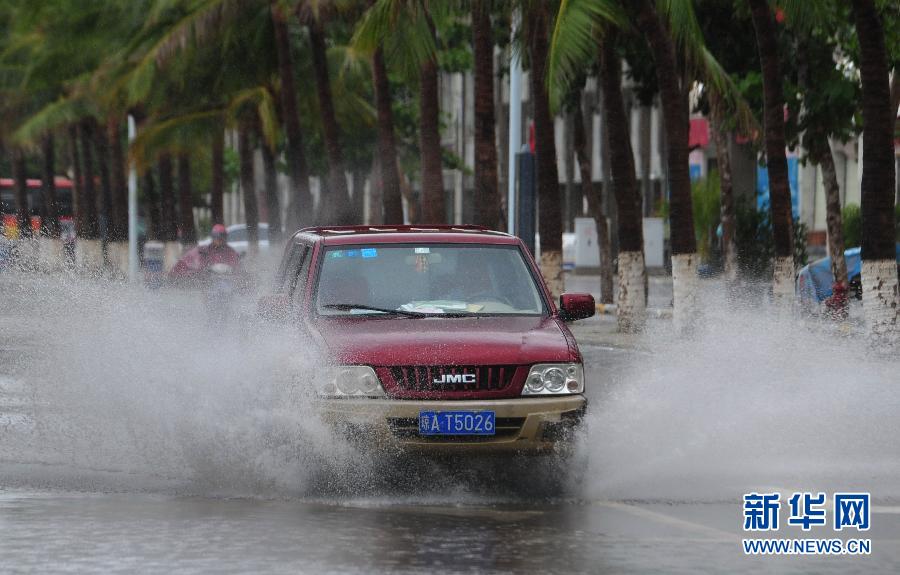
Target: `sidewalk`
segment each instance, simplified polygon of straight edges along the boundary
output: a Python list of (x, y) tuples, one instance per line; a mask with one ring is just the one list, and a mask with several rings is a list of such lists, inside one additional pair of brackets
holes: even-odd
[[(649, 317), (655, 317), (666, 318), (671, 316), (673, 294), (672, 279), (670, 275), (650, 275), (648, 279), (648, 299), (647, 306)], [(599, 275), (577, 275), (571, 272), (566, 272), (565, 277), (565, 292), (591, 293), (597, 302), (597, 313), (615, 315), (615, 304), (600, 304), (600, 289), (601, 281)], [(613, 302), (616, 302), (617, 286), (614, 279), (614, 292)]]
[[(580, 345), (604, 346), (633, 349), (641, 347), (641, 334), (624, 334), (617, 331), (615, 305), (597, 303), (597, 316), (571, 323), (570, 328)], [(672, 308), (672, 277), (667, 275), (650, 275), (648, 283), (648, 323), (659, 321), (666, 321), (671, 318)], [(596, 275), (576, 275), (567, 271), (565, 278), (565, 288), (567, 292), (591, 293), (599, 303), (600, 297), (600, 277)]]

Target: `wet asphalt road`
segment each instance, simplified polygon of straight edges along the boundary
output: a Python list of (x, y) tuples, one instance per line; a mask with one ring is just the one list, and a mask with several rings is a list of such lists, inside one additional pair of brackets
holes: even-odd
[[(873, 540), (871, 556), (758, 558), (743, 556), (740, 493), (729, 499), (661, 499), (653, 493), (634, 499), (595, 498), (546, 480), (560, 462), (490, 462), (460, 471), (461, 462), (415, 462), (412, 481), (379, 483), (375, 489), (343, 493), (325, 488), (318, 493), (270, 492), (220, 493), (214, 488), (184, 488), (182, 477), (106, 467), (81, 466), (75, 453), (68, 462), (44, 461), (32, 454), (18, 459), (5, 451), (0, 459), (0, 573), (523, 573), (778, 572), (795, 573), (900, 572), (900, 505), (875, 503), (871, 530), (864, 535)], [(0, 319), (0, 439), (17, 423), (15, 414), (35, 383), (19, 359), (41, 349), (41, 340), (30, 335), (26, 317), (34, 317), (35, 309), (22, 302), (18, 308), (8, 278), (0, 282), (10, 306)], [(633, 364), (647, 360), (642, 352), (608, 346), (583, 346), (593, 402), (601, 402)], [(455, 478), (432, 485), (418, 483), (436, 477), (430, 466), (445, 467)], [(810, 534), (788, 532), (783, 537), (834, 537), (830, 529), (813, 530)]]

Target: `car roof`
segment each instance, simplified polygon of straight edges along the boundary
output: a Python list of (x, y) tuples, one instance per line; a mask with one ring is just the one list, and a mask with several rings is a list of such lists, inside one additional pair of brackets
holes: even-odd
[(326, 245), (383, 244), (394, 243), (473, 243), (514, 245), (519, 243), (519, 239), (509, 234), (474, 225), (398, 225), (394, 226), (320, 226), (301, 229), (294, 235), (303, 236), (320, 241)]

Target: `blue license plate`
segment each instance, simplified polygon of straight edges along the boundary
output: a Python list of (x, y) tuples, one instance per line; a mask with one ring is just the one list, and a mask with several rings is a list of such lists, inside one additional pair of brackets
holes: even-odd
[(495, 435), (495, 412), (491, 411), (421, 411), (419, 417), (419, 435)]

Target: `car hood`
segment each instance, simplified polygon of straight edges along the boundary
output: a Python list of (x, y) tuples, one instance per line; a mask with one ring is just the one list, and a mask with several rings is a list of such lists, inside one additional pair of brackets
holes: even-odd
[(542, 362), (565, 362), (579, 359), (577, 348), (569, 331), (558, 319), (547, 317), (503, 317), (443, 318), (437, 317), (417, 318), (399, 317), (381, 318), (320, 318), (315, 328), (328, 354), (337, 362), (378, 366), (422, 365), (518, 365)]

